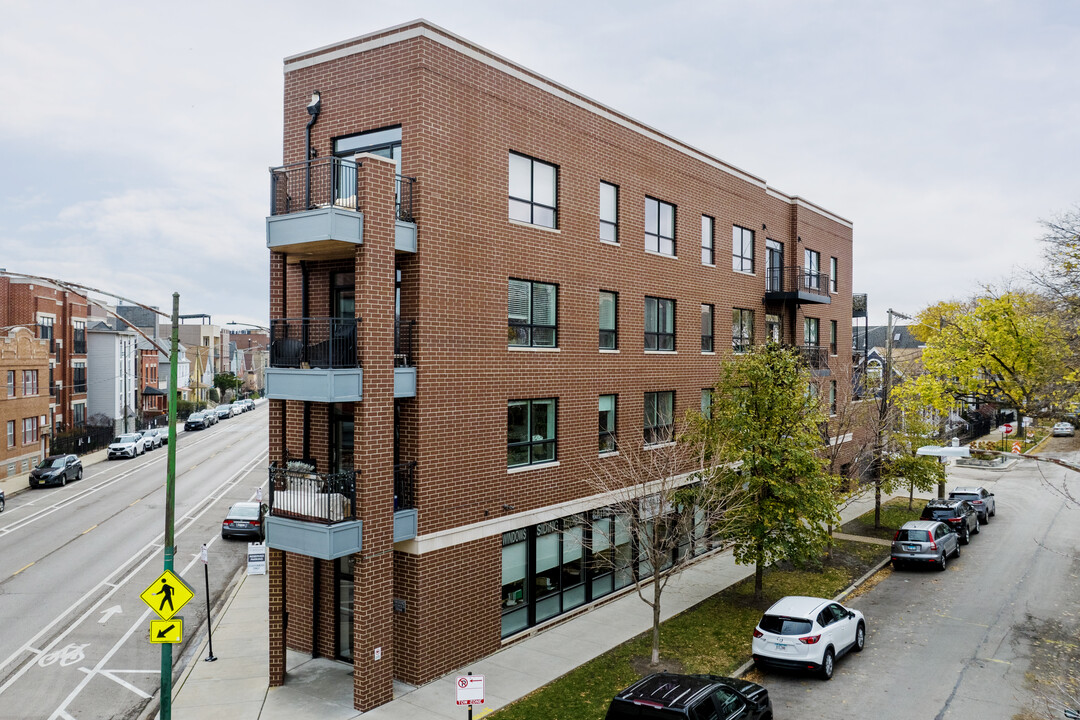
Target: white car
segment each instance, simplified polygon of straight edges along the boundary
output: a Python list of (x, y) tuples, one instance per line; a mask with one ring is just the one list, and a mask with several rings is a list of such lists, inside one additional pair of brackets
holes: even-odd
[(148, 446), (148, 440), (141, 433), (127, 433), (116, 437), (108, 447), (107, 459), (121, 458), (125, 457), (129, 458), (133, 458), (144, 453)]
[(1056, 437), (1063, 436), (1067, 436), (1071, 437), (1075, 435), (1075, 427), (1070, 423), (1062, 421), (1055, 424), (1052, 430), (1052, 435)]
[(755, 665), (764, 668), (777, 668), (815, 671), (825, 680), (832, 678), (835, 660), (850, 651), (860, 652), (865, 645), (866, 631), (864, 616), (861, 612), (847, 608), (831, 600), (801, 596), (790, 596), (781, 599), (768, 609), (753, 632), (752, 654)]
[(157, 430), (153, 428), (145, 429), (141, 434), (147, 440), (146, 447), (151, 450), (160, 447), (163, 443), (163, 442)]

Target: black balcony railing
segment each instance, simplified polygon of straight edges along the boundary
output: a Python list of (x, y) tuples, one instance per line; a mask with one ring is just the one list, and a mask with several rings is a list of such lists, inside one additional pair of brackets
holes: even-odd
[(395, 320), (394, 353), (394, 361), (395, 367), (410, 367), (413, 365), (412, 344), (416, 320)]
[(828, 369), (828, 348), (823, 346), (811, 345), (798, 346), (798, 350), (804, 362), (813, 370), (824, 370)]
[(272, 320), (270, 328), (270, 365), (274, 368), (360, 368), (358, 337), (359, 318), (287, 318)]
[[(271, 168), (271, 215), (283, 215), (323, 207), (334, 207), (351, 210), (358, 210), (358, 185), (357, 162), (333, 156)], [(396, 174), (395, 186), (396, 206), (395, 212), (397, 219), (414, 223), (413, 207), (415, 178)]]
[(323, 524), (332, 524), (356, 519), (356, 471), (346, 471), (335, 473), (318, 473), (299, 468), (273, 465), (269, 469), (269, 504), (271, 516), (294, 519)]
[(394, 511), (414, 509), (414, 472), (417, 462), (411, 462), (394, 465)]
[(825, 296), (829, 295), (829, 275), (825, 273), (808, 271), (803, 266), (790, 266), (786, 267), (769, 267), (766, 271), (766, 293), (793, 293), (804, 292)]

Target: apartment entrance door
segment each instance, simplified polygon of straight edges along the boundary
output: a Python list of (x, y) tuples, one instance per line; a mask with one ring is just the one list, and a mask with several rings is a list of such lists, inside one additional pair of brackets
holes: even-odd
[(783, 245), (775, 240), (766, 239), (766, 281), (767, 285), (766, 290), (772, 292), (780, 292), (784, 290), (783, 285)]
[(337, 658), (352, 663), (353, 661), (354, 639), (353, 632), (354, 584), (353, 555), (338, 558), (335, 566), (336, 604), (336, 616), (335, 629)]

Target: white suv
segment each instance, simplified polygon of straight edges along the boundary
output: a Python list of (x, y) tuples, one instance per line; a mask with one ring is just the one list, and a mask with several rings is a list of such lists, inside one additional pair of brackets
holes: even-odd
[(865, 645), (865, 621), (862, 612), (849, 609), (831, 600), (801, 596), (789, 596), (780, 600), (768, 609), (753, 632), (752, 653), (755, 666), (766, 668), (773, 667), (778, 668), (817, 671), (826, 681), (832, 677), (835, 659), (850, 651), (860, 652)]
[(122, 457), (133, 458), (144, 453), (148, 445), (148, 441), (141, 433), (127, 433), (116, 437), (108, 447), (107, 459), (111, 459)]

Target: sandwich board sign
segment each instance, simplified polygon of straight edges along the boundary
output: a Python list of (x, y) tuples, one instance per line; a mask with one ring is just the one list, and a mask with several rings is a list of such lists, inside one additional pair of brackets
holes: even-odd
[(266, 574), (266, 547), (265, 543), (248, 543), (247, 560), (247, 575), (262, 574)]

